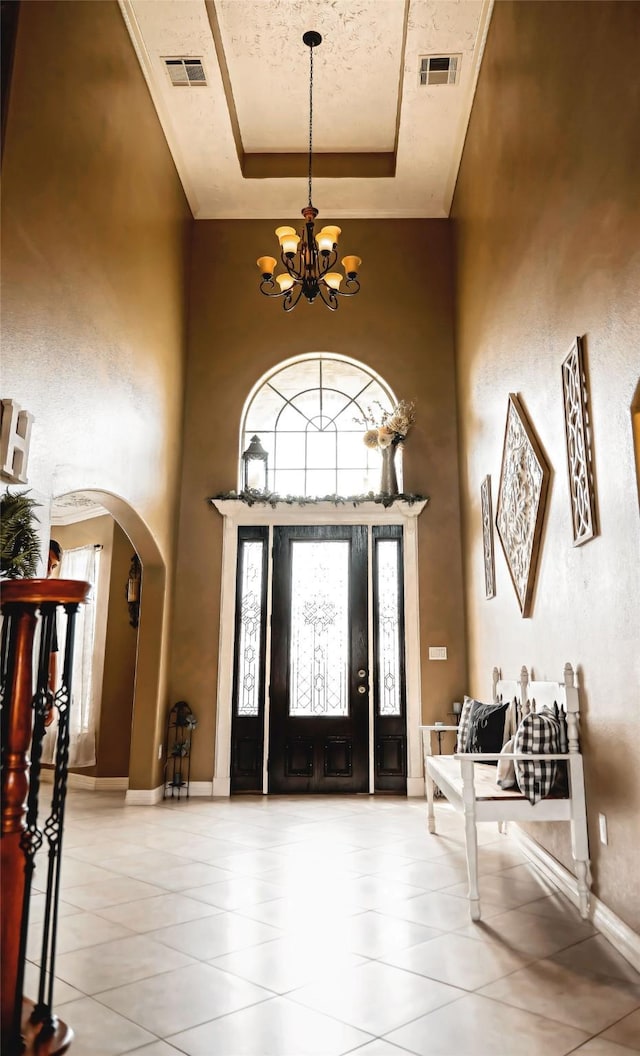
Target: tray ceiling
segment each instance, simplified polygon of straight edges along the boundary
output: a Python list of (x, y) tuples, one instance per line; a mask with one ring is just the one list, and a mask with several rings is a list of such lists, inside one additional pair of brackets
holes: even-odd
[[(153, 0), (118, 0), (194, 218), (295, 218), (306, 201), (309, 51), (301, 41), (304, 30), (316, 29), (324, 40), (314, 55), (314, 200), (322, 219), (349, 217), (448, 217), (493, 0)], [(424, 56), (458, 55), (458, 83), (424, 87), (419, 84), (420, 61)], [(182, 57), (201, 59), (207, 86), (172, 86), (165, 59)]]

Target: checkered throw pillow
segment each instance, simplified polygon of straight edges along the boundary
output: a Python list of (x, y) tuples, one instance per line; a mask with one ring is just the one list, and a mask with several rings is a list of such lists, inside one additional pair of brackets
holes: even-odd
[[(514, 740), (514, 754), (544, 754), (565, 753), (567, 749), (567, 735), (564, 715), (555, 704), (554, 709), (544, 708), (539, 712), (532, 712), (523, 719), (517, 729)], [(555, 760), (539, 760), (528, 762), (515, 760), (515, 769), (517, 782), (521, 792), (534, 804), (550, 794), (558, 777), (559, 770), (559, 762)], [(566, 766), (562, 765), (560, 769), (566, 770)]]
[(471, 714), (473, 707), (477, 702), (473, 699), (465, 695), (458, 725), (456, 752), (461, 753), (468, 751), (468, 743)]

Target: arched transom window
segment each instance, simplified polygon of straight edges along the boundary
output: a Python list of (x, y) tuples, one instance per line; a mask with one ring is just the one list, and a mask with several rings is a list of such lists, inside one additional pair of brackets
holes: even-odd
[(268, 454), (268, 489), (281, 495), (316, 497), (330, 495), (357, 495), (379, 491), (380, 457), (378, 451), (368, 449), (363, 442), (365, 427), (353, 419), (363, 418), (370, 408), (378, 419), (383, 410), (391, 411), (396, 402), (393, 393), (376, 374), (357, 362), (335, 355), (321, 353), (289, 360), (260, 381), (247, 401), (241, 433), (241, 452), (247, 448), (253, 435), (257, 435)]

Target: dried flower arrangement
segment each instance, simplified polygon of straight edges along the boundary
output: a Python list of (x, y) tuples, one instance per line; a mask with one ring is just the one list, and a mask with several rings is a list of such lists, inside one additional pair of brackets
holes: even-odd
[(368, 427), (363, 438), (366, 447), (373, 449), (383, 449), (391, 445), (396, 446), (404, 441), (411, 427), (415, 422), (415, 401), (400, 400), (396, 406), (390, 411), (384, 409), (380, 403), (375, 401), (379, 410), (376, 414), (369, 406), (363, 418), (355, 418), (354, 421)]

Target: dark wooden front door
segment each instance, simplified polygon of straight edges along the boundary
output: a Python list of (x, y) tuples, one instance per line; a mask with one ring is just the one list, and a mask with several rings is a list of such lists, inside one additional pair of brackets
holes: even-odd
[(367, 529), (363, 526), (330, 526), (322, 527), (275, 527), (274, 539), (269, 760), (269, 791), (280, 793), (340, 793), (369, 791), (369, 689), (367, 615)]

